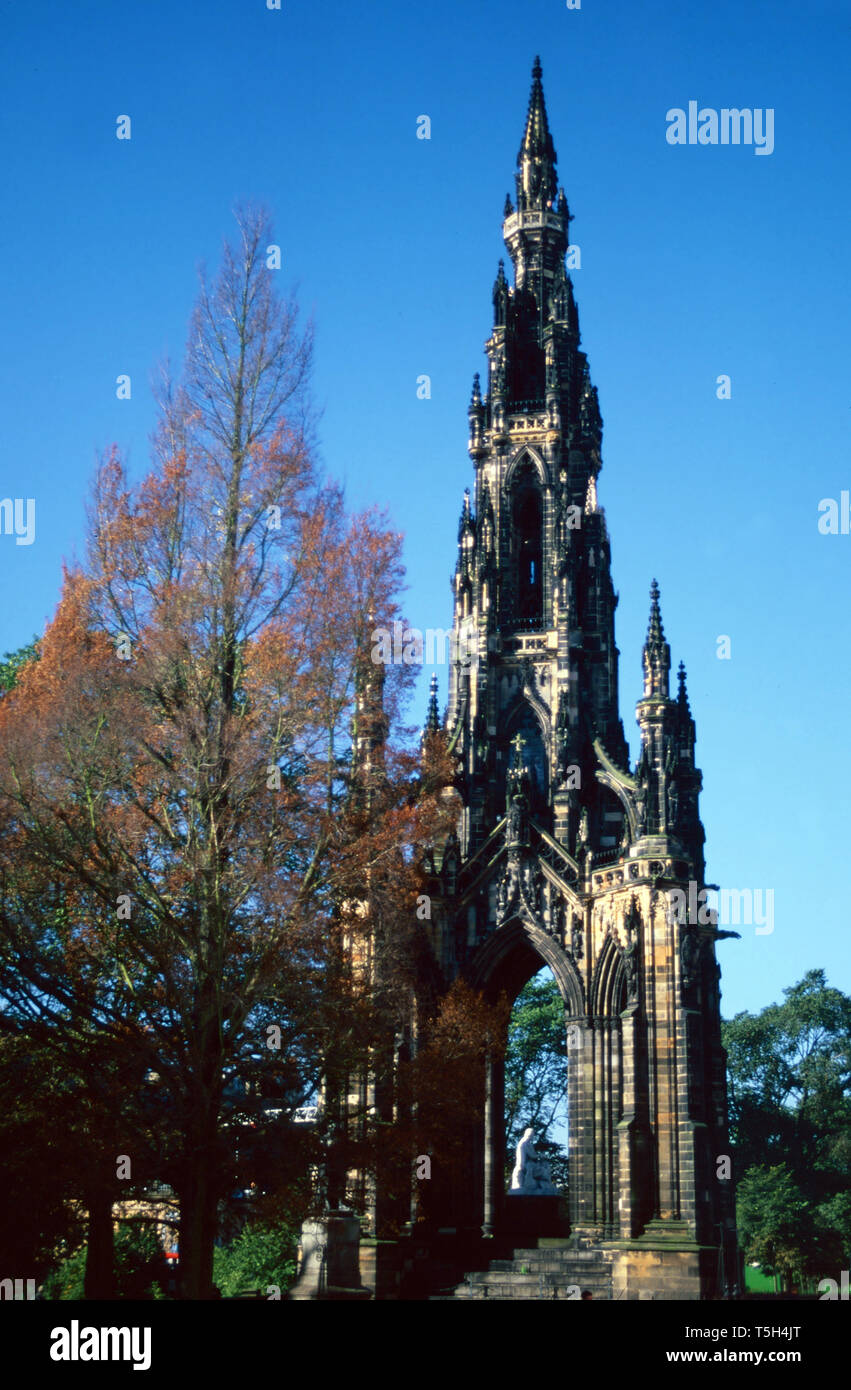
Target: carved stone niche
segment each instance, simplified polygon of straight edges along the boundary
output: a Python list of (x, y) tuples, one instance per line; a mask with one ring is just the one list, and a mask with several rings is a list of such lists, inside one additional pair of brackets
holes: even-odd
[(684, 926), (681, 930), (679, 948), (680, 953), (681, 975), (683, 993), (690, 992), (697, 981), (700, 967), (701, 943), (696, 929), (690, 926)]
[(565, 932), (565, 919), (566, 915), (564, 901), (560, 893), (550, 886), (549, 897), (549, 906), (545, 925), (548, 932), (563, 941)]

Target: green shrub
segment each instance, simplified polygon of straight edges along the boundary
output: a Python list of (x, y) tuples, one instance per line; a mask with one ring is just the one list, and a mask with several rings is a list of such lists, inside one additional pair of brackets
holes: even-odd
[[(120, 1226), (115, 1236), (115, 1293), (119, 1300), (147, 1300), (164, 1297), (162, 1286), (166, 1277), (165, 1260), (154, 1229), (142, 1225), (129, 1224)], [(49, 1300), (80, 1300), (84, 1298), (84, 1286), (87, 1246), (83, 1246), (60, 1263), (46, 1278), (43, 1285), (43, 1296)]]
[(214, 1281), (224, 1298), (250, 1291), (260, 1291), (265, 1297), (267, 1286), (277, 1286), (283, 1295), (295, 1280), (298, 1231), (286, 1225), (269, 1225), (262, 1223), (249, 1223), (228, 1247), (217, 1247), (214, 1253)]

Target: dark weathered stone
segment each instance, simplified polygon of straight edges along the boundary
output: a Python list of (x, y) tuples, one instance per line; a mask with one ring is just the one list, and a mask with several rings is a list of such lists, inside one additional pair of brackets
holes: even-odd
[[(462, 506), (454, 587), (454, 649), (444, 725), (458, 765), (457, 785), (463, 805), (456, 838), (432, 856), (430, 941), (445, 984), (461, 975), (491, 998), (516, 992), (546, 963), (563, 996), (568, 1040), (570, 1218), (573, 1231), (595, 1244), (616, 1297), (699, 1298), (717, 1293), (719, 1233), (723, 1231), (728, 1284), (735, 1279), (732, 1183), (716, 1179), (717, 1156), (728, 1152), (724, 1055), (722, 1051), (714, 925), (672, 920), (666, 893), (704, 888), (704, 834), (697, 807), (702, 778), (694, 759), (695, 735), (682, 666), (676, 697), (669, 694), (670, 657), (655, 580), (642, 659), (645, 688), (636, 708), (642, 746), (632, 769), (618, 705), (618, 669), (609, 535), (596, 484), (601, 470), (602, 418), (580, 339), (578, 312), (565, 260), (570, 216), (558, 179), (537, 62), (516, 178), (516, 206), (507, 201), (503, 234), (514, 268), (512, 284), (501, 262), (494, 289), (486, 392), (476, 376), (469, 411), (469, 450), (475, 469), (474, 490)], [(475, 1135), (444, 1223), (460, 1228), (481, 1222), (486, 1234), (504, 1229), (502, 1070), (491, 1064), (485, 1132)], [(427, 727), (438, 728), (437, 689), (433, 683)]]

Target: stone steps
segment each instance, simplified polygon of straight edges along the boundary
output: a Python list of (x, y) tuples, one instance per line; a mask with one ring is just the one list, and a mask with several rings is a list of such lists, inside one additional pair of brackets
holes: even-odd
[(591, 1266), (600, 1263), (601, 1256), (599, 1251), (586, 1251), (570, 1252), (563, 1255), (559, 1252), (550, 1250), (531, 1251), (515, 1252), (513, 1259), (493, 1260), (489, 1267), (493, 1269), (513, 1269), (522, 1264), (527, 1264), (535, 1270), (548, 1268), (563, 1269), (566, 1262), (575, 1267)]
[(515, 1249), (512, 1259), (496, 1259), (491, 1262), (488, 1269), (470, 1272), (454, 1290), (439, 1296), (440, 1301), (457, 1300), (564, 1300), (579, 1301), (579, 1291), (589, 1289), (596, 1301), (612, 1300), (611, 1255), (585, 1241), (578, 1249), (552, 1245)]
[(572, 1284), (556, 1285), (524, 1289), (520, 1287), (498, 1288), (488, 1284), (476, 1285), (472, 1287), (460, 1286), (443, 1301), (580, 1301), (577, 1288), (590, 1289), (595, 1301), (607, 1301), (612, 1297), (605, 1283), (596, 1286), (592, 1283), (587, 1282), (579, 1286)]

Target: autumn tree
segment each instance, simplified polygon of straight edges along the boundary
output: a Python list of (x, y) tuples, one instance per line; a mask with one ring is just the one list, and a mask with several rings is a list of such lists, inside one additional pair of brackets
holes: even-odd
[[(361, 1141), (350, 1151), (351, 1166), (378, 1176), (388, 1209), (395, 1209), (399, 1226), (412, 1218), (425, 1222), (444, 1209), (463, 1186), (470, 1130), (484, 1122), (486, 1061), (503, 1055), (510, 1006), (504, 998), (492, 1003), (459, 978), (447, 989), (419, 995), (415, 1007), (418, 1022), (416, 1047), (394, 1066), (392, 1118), (383, 1122), (378, 1105)], [(427, 977), (427, 960), (421, 960), (421, 981)], [(406, 1022), (411, 1020), (410, 1000), (406, 999)]]
[(261, 213), (239, 212), (238, 234), (213, 285), (203, 278), (181, 382), (165, 384), (152, 473), (134, 485), (115, 450), (101, 463), (93, 489), (87, 562), (66, 574), (61, 602), (39, 653), (0, 704), (0, 867), (5, 889), (0, 917), (0, 985), (21, 1020), (89, 1019), (100, 1044), (120, 1045), (143, 1075), (154, 1074), (167, 1095), (180, 1149), (174, 1169), (180, 1202), (180, 1252), (185, 1297), (210, 1297), (217, 1208), (233, 1143), (222, 1122), (227, 1084), (263, 1060), (295, 1104), (321, 1079), (330, 1041), (341, 1033), (350, 1010), (340, 965), (341, 908), (380, 866), (409, 864), (431, 827), (432, 798), (410, 796), (416, 762), (398, 740), (400, 712), (414, 672), (402, 664), (381, 672), (383, 794), (365, 810), (352, 785), (363, 762), (352, 734), (363, 700), (371, 631), (399, 618), (400, 540), (375, 513), (347, 516), (341, 492), (317, 470), (308, 388), (312, 333), (300, 329), (295, 302), (278, 296), (264, 253), (273, 236)]

